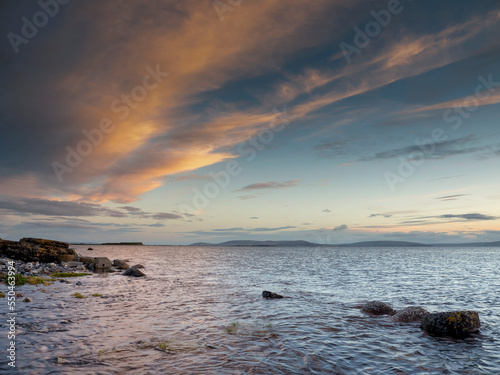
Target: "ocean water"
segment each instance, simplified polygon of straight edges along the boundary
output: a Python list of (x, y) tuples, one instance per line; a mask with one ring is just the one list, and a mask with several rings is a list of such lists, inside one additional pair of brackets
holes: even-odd
[[(98, 275), (71, 279), (72, 284), (55, 283), (49, 286), (20, 286), (17, 291), (31, 298), (32, 303), (17, 302), (16, 370), (8, 370), (6, 354), (7, 328), (6, 317), (0, 321), (1, 373), (38, 374), (457, 374), (500, 374), (500, 248), (494, 248), (237, 248), (158, 246), (94, 246), (95, 251), (86, 251), (87, 246), (75, 246), (80, 254), (125, 259), (144, 265), (147, 278), (131, 278), (116, 274)], [(397, 309), (418, 304), (432, 312), (466, 309), (478, 311), (482, 322), (481, 333), (464, 340), (430, 337), (421, 331), (418, 324), (392, 323), (388, 317), (367, 316), (360, 312), (359, 305), (374, 299), (390, 303)], [(265, 300), (260, 295), (265, 289), (291, 297), (279, 300)], [(0, 313), (5, 317), (7, 301), (0, 298)], [(75, 291), (89, 297), (80, 299), (71, 296)], [(102, 297), (88, 296), (98, 292)]]

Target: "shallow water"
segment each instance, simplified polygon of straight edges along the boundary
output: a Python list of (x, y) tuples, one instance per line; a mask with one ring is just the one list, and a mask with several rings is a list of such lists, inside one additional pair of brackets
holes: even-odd
[[(30, 304), (17, 299), (17, 367), (14, 373), (27, 374), (255, 374), (500, 374), (500, 248), (269, 248), (265, 247), (239, 248), (152, 246), (94, 246), (95, 251), (86, 251), (87, 246), (75, 246), (79, 254), (124, 259), (145, 265), (147, 278), (132, 278), (113, 274), (71, 279), (72, 284), (55, 283), (50, 286), (20, 286), (17, 290), (32, 299)], [(428, 337), (421, 331), (418, 324), (394, 324), (386, 317), (371, 317), (360, 313), (359, 304), (374, 299), (390, 302), (396, 309), (419, 304), (432, 312), (465, 309), (478, 311), (482, 322), (481, 333), (465, 340)], [(1, 319), (1, 373), (9, 373), (5, 355), (7, 326), (6, 319)], [(291, 297), (280, 300), (266, 300), (261, 297), (262, 290), (269, 290)], [(99, 293), (104, 296), (79, 299), (71, 296), (75, 291), (87, 295)], [(0, 298), (0, 313), (5, 317), (8, 301)], [(83, 286), (73, 285), (82, 280)]]

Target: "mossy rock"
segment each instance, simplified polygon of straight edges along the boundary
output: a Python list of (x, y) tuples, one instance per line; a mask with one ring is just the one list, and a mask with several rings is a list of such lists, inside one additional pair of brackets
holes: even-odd
[(433, 336), (448, 336), (458, 338), (463, 338), (468, 336), (471, 334), (479, 331), (481, 325), (478, 313), (474, 311), (454, 311), (450, 312), (442, 312), (430, 314), (426, 316), (422, 319), (421, 329)]

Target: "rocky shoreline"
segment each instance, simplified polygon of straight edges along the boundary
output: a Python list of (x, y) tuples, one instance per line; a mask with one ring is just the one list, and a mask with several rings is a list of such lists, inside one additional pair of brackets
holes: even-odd
[(123, 275), (137, 277), (147, 276), (140, 269), (145, 267), (139, 264), (131, 267), (126, 260), (116, 259), (112, 261), (106, 257), (88, 257), (79, 255), (75, 250), (70, 248), (68, 243), (57, 241), (35, 238), (24, 238), (19, 241), (10, 241), (0, 239), (0, 278), (4, 279), (8, 275), (9, 264), (15, 271), (15, 273), (24, 276), (47, 276), (70, 273), (103, 273), (122, 272)]

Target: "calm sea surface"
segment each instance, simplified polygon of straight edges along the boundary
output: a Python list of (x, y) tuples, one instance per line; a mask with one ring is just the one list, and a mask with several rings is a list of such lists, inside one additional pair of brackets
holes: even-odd
[[(71, 279), (72, 284), (55, 283), (50, 286), (21, 286), (18, 291), (31, 298), (32, 303), (17, 302), (17, 370), (19, 374), (359, 374), (500, 374), (500, 248), (492, 248), (254, 248), (180, 247), (156, 246), (94, 246), (95, 251), (86, 251), (87, 246), (75, 246), (80, 254), (126, 259), (144, 265), (147, 278), (138, 279), (113, 274)], [(394, 324), (386, 317), (373, 317), (362, 314), (358, 308), (360, 304), (373, 299), (389, 302), (397, 309), (414, 305), (422, 306), (432, 312), (465, 309), (478, 311), (482, 322), (481, 333), (464, 341), (429, 337), (421, 331), (418, 324)], [(0, 298), (1, 328), (1, 373), (8, 373), (6, 363), (7, 301)], [(262, 290), (269, 290), (291, 297), (281, 300), (266, 300), (261, 297)], [(70, 295), (78, 291), (89, 298), (78, 299)], [(88, 296), (99, 292), (103, 297)], [(82, 280), (83, 286), (73, 285)]]

